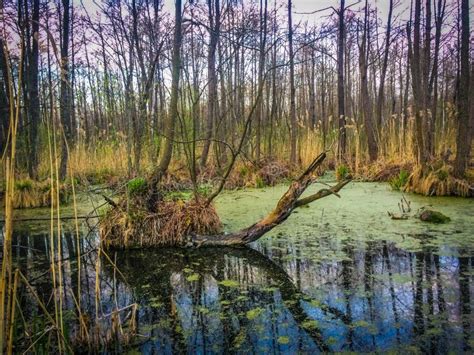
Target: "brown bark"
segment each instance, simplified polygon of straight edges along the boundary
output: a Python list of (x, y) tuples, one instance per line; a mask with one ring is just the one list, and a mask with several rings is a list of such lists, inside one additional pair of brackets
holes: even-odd
[(300, 207), (321, 198), (334, 194), (338, 197), (337, 192), (343, 188), (350, 180), (346, 180), (342, 181), (335, 186), (329, 189), (323, 189), (314, 194), (302, 199), (299, 198), (305, 190), (313, 181), (313, 175), (316, 169), (319, 167), (326, 157), (326, 153), (322, 153), (313, 160), (313, 161), (304, 172), (297, 180), (293, 181), (286, 193), (281, 197), (276, 206), (266, 217), (254, 224), (237, 232), (228, 234), (221, 234), (213, 236), (194, 235), (190, 235), (188, 241), (188, 246), (217, 246), (244, 245), (255, 241), (272, 229), (286, 220), (296, 208)]
[(469, 122), (470, 118), (469, 107), (470, 76), (469, 57), (469, 39), (470, 35), (469, 22), (469, 0), (462, 0), (461, 7), (461, 62), (460, 79), (458, 105), (458, 130), (456, 142), (457, 148), (456, 157), (454, 167), (454, 172), (456, 176), (461, 177), (464, 175), (469, 160), (469, 156), (471, 151), (471, 141), (470, 126)]
[(160, 161), (153, 174), (150, 183), (150, 194), (147, 199), (148, 208), (152, 211), (156, 209), (156, 203), (160, 197), (158, 191), (158, 185), (162, 178), (166, 173), (171, 160), (175, 133), (175, 126), (178, 115), (178, 104), (179, 88), (181, 57), (182, 33), (182, 0), (175, 0), (175, 23), (172, 60), (172, 81), (170, 103), (169, 113), (164, 122), (164, 143), (163, 152)]
[(382, 125), (382, 113), (384, 98), (384, 87), (386, 74), (387, 70), (389, 51), (390, 47), (391, 35), (392, 15), (393, 11), (393, 0), (390, 0), (389, 5), (389, 10), (387, 24), (387, 29), (385, 41), (385, 45), (383, 61), (381, 74), (380, 83), (378, 94), (377, 107), (377, 118), (378, 128), (381, 129)]
[(0, 151), (4, 152), (7, 142), (7, 137), (9, 128), (10, 106), (9, 97), (10, 99), (10, 90), (11, 88), (7, 85), (8, 81), (8, 69), (7, 56), (5, 52), (3, 33), (0, 37)]
[(344, 77), (344, 53), (345, 31), (344, 15), (345, 9), (345, 0), (341, 0), (340, 4), (340, 8), (338, 11), (338, 37), (337, 60), (337, 85), (338, 107), (338, 122), (339, 134), (338, 157), (339, 161), (343, 160), (346, 150), (346, 133), (345, 100)]
[(70, 83), (69, 80), (70, 76), (69, 65), (69, 52), (70, 18), (70, 0), (62, 0), (63, 15), (61, 24), (62, 26), (61, 57), (61, 74), (60, 97), (60, 110), (61, 122), (64, 132), (65, 133), (61, 135), (63, 138), (60, 169), (59, 173), (61, 181), (66, 177), (68, 160), (68, 152), (67, 145), (70, 144), (72, 136), (71, 115)]
[[(264, 74), (266, 54), (267, 27), (267, 0), (260, 0), (260, 39), (258, 77), (259, 85), (262, 85)], [(260, 97), (258, 105), (257, 119), (256, 126), (256, 159), (257, 163), (261, 160), (261, 137), (263, 109), (263, 99), (264, 98)]]
[(423, 165), (427, 162), (423, 130), (423, 118), (426, 113), (423, 103), (422, 73), (420, 39), (421, 13), (421, 0), (415, 0), (414, 26), (413, 41), (411, 38), (411, 23), (407, 27), (407, 37), (409, 42), (410, 64), (412, 79), (413, 96), (414, 100), (415, 128), (415, 138), (417, 153), (417, 163)]
[(368, 49), (367, 51), (368, 33), (368, 3), (366, 0), (364, 25), (361, 43), (359, 47), (359, 63), (361, 100), (362, 112), (364, 120), (364, 124), (367, 136), (368, 150), (370, 162), (377, 160), (378, 150), (372, 116), (372, 107), (369, 94), (367, 74), (368, 61), (367, 57)]
[(441, 38), (442, 24), (443, 24), (446, 5), (446, 0), (438, 0), (435, 21), (436, 28), (435, 33), (435, 43), (434, 56), (431, 76), (429, 86), (429, 92), (433, 94), (431, 105), (431, 128), (432, 128), (429, 132), (429, 154), (434, 157), (435, 153), (435, 130), (437, 117), (438, 107), (438, 73), (439, 57)]
[(297, 137), (296, 106), (295, 101), (295, 93), (296, 95), (294, 76), (294, 62), (293, 39), (292, 14), (292, 1), (288, 0), (288, 37), (290, 68), (290, 134), (290, 163), (295, 164), (297, 163), (297, 149), (296, 145)]
[(210, 148), (213, 129), (217, 119), (218, 113), (218, 100), (217, 83), (216, 60), (216, 52), (219, 39), (220, 17), (220, 0), (208, 0), (208, 11), (210, 24), (209, 29), (209, 35), (210, 39), (207, 62), (208, 84), (207, 122), (206, 122), (205, 141), (201, 157), (200, 165), (202, 169), (206, 166)]
[(162, 174), (166, 173), (169, 164), (171, 160), (176, 121), (178, 114), (178, 101), (181, 58), (182, 30), (182, 17), (181, 0), (176, 0), (175, 5), (175, 24), (172, 61), (172, 82), (170, 103), (169, 114), (164, 123), (164, 144), (162, 157), (159, 164), (158, 169)]
[(28, 82), (27, 82), (29, 101), (30, 106), (28, 111), (30, 128), (29, 133), (30, 162), (28, 167), (30, 177), (36, 179), (39, 155), (38, 153), (39, 149), (39, 140), (38, 131), (40, 119), (40, 107), (38, 86), (39, 44), (38, 46), (39, 36), (39, 0), (34, 0), (33, 2), (31, 46), (31, 50), (29, 50), (28, 65)]

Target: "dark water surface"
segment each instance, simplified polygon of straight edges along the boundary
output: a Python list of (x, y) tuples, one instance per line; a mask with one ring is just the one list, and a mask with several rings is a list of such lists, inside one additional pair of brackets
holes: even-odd
[[(413, 198), (412, 206), (417, 208), (429, 203), (454, 219), (449, 226), (432, 226), (414, 220), (394, 222), (388, 219), (386, 209), (396, 211), (400, 194), (390, 192), (382, 185), (357, 183), (341, 193), (342, 197), (301, 211), (268, 236), (248, 248), (208, 248), (193, 250), (171, 249), (112, 252), (108, 254), (120, 271), (115, 270), (106, 256), (98, 256), (96, 233), (83, 224), (80, 229), (81, 276), (78, 282), (76, 237), (71, 227), (65, 224), (62, 234), (63, 283), (65, 287), (64, 304), (70, 311), (63, 316), (69, 321), (69, 335), (78, 332), (73, 294), (77, 294), (80, 284), (81, 304), (90, 319), (101, 318), (105, 328), (110, 327), (110, 314), (137, 302), (136, 320), (137, 334), (127, 348), (110, 346), (107, 351), (137, 351), (149, 353), (262, 353), (375, 352), (397, 351), (401, 352), (456, 353), (471, 352), (474, 346), (474, 262), (473, 225), (474, 206), (471, 200)], [(42, 299), (49, 300), (48, 307), (52, 307), (49, 265), (50, 246), (49, 223), (18, 226), (14, 236), (13, 249), (15, 260)], [(218, 208), (228, 230), (243, 226), (265, 214), (285, 188), (278, 187), (265, 190), (250, 190), (224, 194), (218, 202)], [(40, 309), (23, 288), (20, 294), (24, 317), (41, 328)], [(132, 317), (130, 307), (119, 312), (125, 333)]]

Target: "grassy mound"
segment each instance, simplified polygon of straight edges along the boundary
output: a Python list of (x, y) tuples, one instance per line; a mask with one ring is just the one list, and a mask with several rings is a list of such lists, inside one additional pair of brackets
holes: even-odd
[(444, 164), (434, 164), (424, 168), (420, 166), (416, 167), (409, 177), (404, 189), (406, 192), (413, 192), (428, 196), (453, 196), (470, 197), (474, 196), (474, 186), (469, 181), (460, 179), (454, 177), (452, 172), (453, 170), (451, 166)]
[(449, 217), (438, 211), (428, 209), (421, 212), (419, 217), (421, 221), (438, 224), (443, 224), (449, 222), (451, 219)]
[[(54, 194), (53, 200), (51, 194), (51, 181), (49, 180), (39, 182), (26, 178), (28, 179), (17, 180), (15, 183), (15, 192), (14, 196), (13, 207), (17, 209), (27, 208), (48, 207), (52, 204), (56, 205), (56, 191)], [(59, 203), (64, 204), (68, 203), (70, 198), (70, 191), (68, 185), (64, 184), (60, 184), (59, 189)]]
[[(180, 198), (163, 198), (158, 201), (154, 211), (150, 211), (145, 205), (147, 190), (145, 179), (137, 178), (130, 181), (127, 186), (127, 193), (120, 200), (114, 208), (109, 209), (101, 219), (99, 231), (103, 248), (129, 249), (162, 246), (178, 246), (186, 244), (186, 236), (193, 234), (201, 234), (210, 235), (220, 233), (222, 226), (220, 219), (214, 207), (205, 203), (205, 199), (200, 197), (187, 200)], [(180, 195), (174, 193), (175, 197)]]
[(261, 188), (267, 186), (273, 186), (286, 180), (292, 177), (292, 167), (287, 163), (271, 159), (267, 159), (257, 163), (259, 164), (245, 163), (239, 164), (233, 171), (227, 181), (225, 187), (229, 189), (244, 187), (252, 187)]
[(359, 173), (355, 176), (365, 181), (376, 182), (389, 182), (392, 180), (398, 179), (401, 175), (404, 175), (404, 172), (409, 172), (413, 170), (413, 163), (408, 161), (387, 161), (381, 160), (363, 167), (359, 169)]

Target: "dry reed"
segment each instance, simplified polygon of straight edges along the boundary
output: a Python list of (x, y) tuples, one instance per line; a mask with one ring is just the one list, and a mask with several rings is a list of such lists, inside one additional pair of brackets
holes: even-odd
[(135, 204), (130, 204), (127, 212), (127, 201), (123, 200), (116, 208), (110, 209), (102, 219), (100, 225), (101, 244), (106, 248), (117, 248), (122, 249), (154, 247), (159, 246), (179, 246), (185, 244), (187, 236), (193, 233), (198, 234), (215, 234), (221, 231), (221, 222), (214, 207), (207, 205), (202, 198), (194, 199), (187, 201), (180, 200), (174, 201), (161, 201), (158, 205), (156, 212), (151, 212), (139, 207)]

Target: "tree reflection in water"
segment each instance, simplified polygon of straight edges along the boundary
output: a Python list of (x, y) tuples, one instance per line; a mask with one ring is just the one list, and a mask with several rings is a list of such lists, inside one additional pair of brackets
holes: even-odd
[[(104, 258), (100, 281), (100, 314), (108, 314), (115, 309), (135, 302), (139, 304), (137, 315), (138, 330), (132, 346), (144, 352), (167, 353), (197, 352), (206, 353), (239, 352), (284, 352), (288, 353), (303, 352), (399, 350), (412, 351), (416, 348), (426, 352), (469, 351), (473, 341), (472, 295), (473, 291), (473, 257), (442, 256), (425, 246), (415, 253), (404, 251), (385, 241), (362, 243), (346, 239), (341, 242), (339, 258), (317, 262), (306, 258), (302, 247), (276, 241), (271, 244), (258, 244), (255, 248), (210, 248), (191, 250), (171, 249), (115, 252), (111, 255), (123, 275), (124, 280)], [(49, 236), (16, 232), (14, 244), (16, 263), (31, 281), (41, 298), (48, 300), (51, 294), (48, 266)], [(82, 242), (81, 283), (82, 296), (81, 303), (89, 313), (90, 320), (95, 318), (95, 268), (97, 255), (94, 238), (84, 238)], [(64, 304), (74, 313), (74, 302), (70, 293), (78, 290), (74, 234), (65, 233), (63, 247), (64, 284), (70, 292), (65, 292)], [(20, 290), (19, 299), (26, 317), (36, 317), (41, 313), (24, 290)], [(321, 237), (317, 243), (331, 243), (330, 238)], [(76, 329), (71, 320), (71, 334)]]

